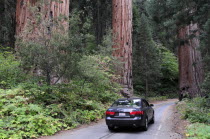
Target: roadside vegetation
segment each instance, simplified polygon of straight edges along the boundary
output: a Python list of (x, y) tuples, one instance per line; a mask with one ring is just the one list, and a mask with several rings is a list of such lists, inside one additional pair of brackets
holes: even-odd
[[(75, 90), (74, 87), (68, 88), (72, 90), (66, 92), (61, 89), (56, 88), (52, 93), (47, 95), (44, 89), (33, 88), (30, 90), (25, 89), (22, 87), (18, 87), (18, 88), (6, 90), (0, 90), (0, 126), (0, 138), (5, 139), (12, 138), (10, 139), (33, 138), (41, 136), (52, 135), (58, 131), (65, 130), (77, 127), (81, 124), (85, 124), (96, 121), (103, 118), (106, 107), (118, 97), (116, 94), (108, 92), (103, 93), (98, 96), (94, 97), (88, 99), (86, 91), (82, 95), (77, 93), (78, 90)], [(87, 87), (84, 89), (88, 89), (94, 93), (94, 91)], [(74, 86), (78, 84), (72, 84), (68, 86)], [(32, 95), (36, 95), (35, 97)]]
[(191, 100), (187, 99), (178, 103), (177, 107), (180, 112), (183, 119), (185, 119), (189, 120), (191, 124), (187, 127), (186, 134), (185, 134), (187, 138), (192, 139), (209, 139), (210, 137), (210, 132), (209, 134), (210, 128), (210, 99), (208, 98), (199, 98), (199, 97)]
[[(98, 62), (105, 64), (109, 60), (108, 57), (92, 56), (85, 56), (78, 62), (78, 66), (81, 67), (81, 78), (76, 78), (65, 84), (48, 85), (44, 81), (42, 77), (33, 76), (22, 71), (21, 62), (15, 59), (13, 54), (7, 51), (2, 51), (0, 59), (1, 63), (0, 70), (0, 81), (1, 85), (0, 94), (0, 139), (7, 139), (35, 138), (41, 136), (51, 135), (59, 131), (74, 128), (81, 124), (85, 124), (96, 121), (103, 118), (105, 110), (113, 101), (119, 97), (117, 93), (120, 88), (118, 84), (111, 81), (113, 76), (108, 70), (107, 65), (105, 71)], [(87, 62), (92, 63), (91, 67), (86, 64)], [(41, 84), (37, 83), (42, 80)]]

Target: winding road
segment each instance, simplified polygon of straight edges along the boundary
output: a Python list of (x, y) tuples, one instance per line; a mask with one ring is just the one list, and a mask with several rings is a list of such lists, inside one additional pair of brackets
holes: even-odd
[(148, 128), (148, 131), (141, 131), (138, 129), (128, 128), (130, 129), (121, 129), (118, 131), (114, 132), (110, 132), (107, 127), (104, 120), (98, 123), (88, 126), (73, 130), (68, 131), (64, 131), (53, 136), (47, 137), (43, 137), (40, 139), (135, 139), (182, 139), (182, 136), (178, 134), (173, 131), (173, 125), (174, 125), (173, 121), (171, 117), (173, 117), (173, 112), (172, 108), (175, 104), (176, 100), (171, 100), (173, 101), (166, 101), (158, 104), (154, 104), (155, 114), (155, 122), (154, 124), (150, 124)]

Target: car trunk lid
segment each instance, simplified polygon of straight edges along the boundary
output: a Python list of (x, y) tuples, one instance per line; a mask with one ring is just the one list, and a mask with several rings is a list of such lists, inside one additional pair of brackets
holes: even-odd
[(132, 115), (132, 112), (135, 112), (140, 110), (136, 108), (131, 108), (127, 107), (129, 108), (121, 107), (115, 107), (117, 108), (112, 108), (111, 111), (115, 113), (110, 117), (123, 118), (135, 117), (135, 115)]

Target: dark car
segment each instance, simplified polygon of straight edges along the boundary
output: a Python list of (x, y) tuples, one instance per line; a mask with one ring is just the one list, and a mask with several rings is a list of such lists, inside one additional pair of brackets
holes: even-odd
[(113, 103), (111, 107), (106, 111), (106, 123), (108, 127), (109, 130), (113, 130), (117, 127), (142, 127), (143, 129), (143, 130), (147, 131), (148, 127), (148, 123), (154, 123), (154, 118), (155, 120), (154, 113), (154, 109), (152, 108), (153, 104), (148, 105), (150, 104), (144, 99), (140, 98), (122, 98), (124, 99), (119, 99)]

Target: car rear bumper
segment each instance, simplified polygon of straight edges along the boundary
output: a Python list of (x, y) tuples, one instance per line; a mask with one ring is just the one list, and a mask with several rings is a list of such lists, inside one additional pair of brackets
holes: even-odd
[(106, 124), (109, 126), (116, 126), (123, 127), (127, 127), (131, 126), (136, 127), (144, 126), (144, 121), (141, 117), (129, 118), (116, 118), (106, 117)]

